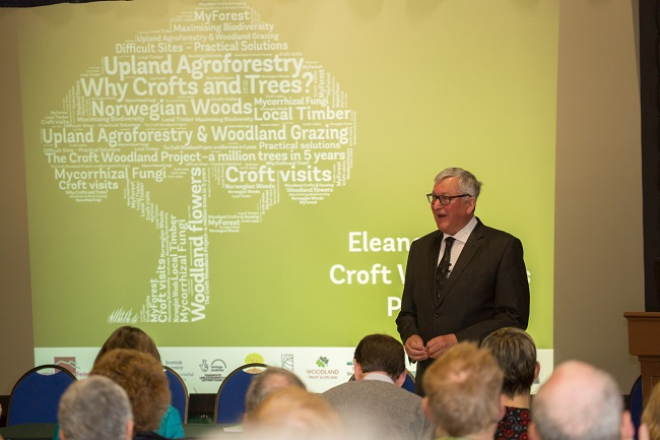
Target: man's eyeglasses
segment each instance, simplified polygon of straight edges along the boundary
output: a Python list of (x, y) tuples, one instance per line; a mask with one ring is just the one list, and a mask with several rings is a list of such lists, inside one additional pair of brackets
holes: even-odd
[(441, 205), (449, 205), (452, 201), (452, 200), (456, 198), (467, 197), (471, 197), (471, 195), (469, 194), (463, 194), (451, 196), (443, 195), (438, 195), (431, 193), (425, 195), (429, 203), (433, 204), (436, 200), (439, 200)]

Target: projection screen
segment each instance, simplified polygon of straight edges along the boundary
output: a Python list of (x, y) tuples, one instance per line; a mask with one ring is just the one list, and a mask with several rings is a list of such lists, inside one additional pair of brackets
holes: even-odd
[(377, 332), (397, 336), (395, 323), (410, 242), (435, 228), (425, 194), (431, 191), (435, 174), (447, 166), (463, 166), (484, 182), (475, 213), (486, 225), (512, 233), (523, 241), (532, 297), (529, 331), (539, 346), (545, 375), (552, 370), (552, 331), (554, 172), (558, 12), (557, 2), (478, 1), (342, 1), (284, 2), (197, 0), (143, 0), (52, 6), (17, 11), (26, 165), (36, 363), (66, 363), (80, 377), (86, 376), (101, 343), (120, 325), (138, 325), (156, 340), (165, 363), (180, 372), (191, 392), (212, 393), (232, 369), (253, 361), (290, 368), (318, 392), (345, 381), (352, 373), (352, 350), (363, 335)]

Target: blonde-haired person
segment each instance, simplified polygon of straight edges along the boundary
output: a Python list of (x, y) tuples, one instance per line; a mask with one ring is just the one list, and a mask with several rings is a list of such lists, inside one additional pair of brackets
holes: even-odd
[(430, 421), (436, 424), (436, 439), (447, 439), (492, 440), (498, 423), (504, 413), (504, 402), (501, 394), (503, 373), (489, 350), (468, 342), (463, 342), (451, 347), (429, 367), (423, 378), (426, 395), (423, 401), (425, 411)]
[(660, 440), (660, 387), (654, 386), (651, 394), (644, 409), (641, 420), (648, 428), (650, 440)]

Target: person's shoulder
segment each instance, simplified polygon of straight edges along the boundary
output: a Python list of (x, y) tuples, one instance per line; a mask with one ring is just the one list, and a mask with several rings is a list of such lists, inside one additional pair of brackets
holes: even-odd
[(360, 380), (358, 381), (350, 381), (336, 386), (326, 391), (321, 395), (325, 396), (330, 396), (330, 397), (352, 393), (396, 393), (403, 392), (422, 399), (418, 396), (391, 383), (375, 380)]
[(358, 384), (363, 381), (351, 381), (334, 386), (327, 390), (320, 395), (325, 400), (332, 406), (336, 408), (349, 404), (355, 400), (356, 396), (363, 394), (355, 388), (360, 388)]
[(418, 395), (403, 388), (387, 382), (381, 381), (371, 381), (363, 380), (360, 387), (364, 392), (368, 392), (382, 394), (398, 400), (404, 400), (411, 403), (417, 402), (421, 404), (422, 398)]
[(421, 237), (414, 239), (411, 244), (411, 248), (421, 246), (427, 246), (443, 235), (439, 230), (435, 230)]
[(484, 224), (480, 222), (475, 229), (477, 232), (479, 227), (483, 236), (491, 239), (495, 239), (505, 241), (521, 241), (517, 237), (505, 231), (484, 225)]
[(351, 390), (355, 385), (359, 381), (350, 381), (335, 386), (327, 390), (321, 394), (324, 397), (332, 397), (336, 395), (343, 394)]
[(394, 391), (399, 398), (406, 401), (410, 404), (417, 404), (421, 405), (422, 401), (422, 397), (401, 387), (395, 387), (395, 391)]

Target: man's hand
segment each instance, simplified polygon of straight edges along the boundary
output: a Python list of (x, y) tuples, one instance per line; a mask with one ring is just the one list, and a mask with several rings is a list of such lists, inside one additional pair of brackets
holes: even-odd
[(405, 350), (411, 360), (416, 361), (422, 361), (427, 360), (429, 356), (425, 347), (424, 346), (423, 341), (419, 335), (413, 335), (406, 340), (404, 346), (405, 346)]
[(447, 334), (438, 336), (428, 341), (426, 345), (426, 351), (431, 359), (436, 359), (440, 356), (450, 347), (458, 343), (457, 339), (455, 334)]

